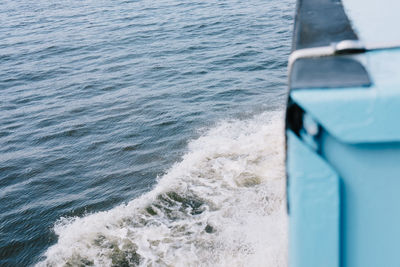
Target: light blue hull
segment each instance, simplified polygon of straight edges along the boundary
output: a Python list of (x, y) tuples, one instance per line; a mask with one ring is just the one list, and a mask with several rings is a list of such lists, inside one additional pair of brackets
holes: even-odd
[[(287, 192), (289, 223), (289, 267), (400, 267), (400, 50), (394, 42), (389, 46), (378, 42), (372, 47), (354, 52), (334, 53), (328, 57), (344, 58), (354, 60), (364, 67), (370, 81), (369, 84), (334, 86), (304, 86), (304, 81), (292, 80), (287, 115)], [(400, 29), (396, 30), (390, 38), (400, 40)], [(356, 29), (362, 36), (372, 36), (369, 32)], [(364, 18), (358, 24), (350, 19), (353, 27), (366, 22)], [(370, 41), (361, 38), (360, 42), (368, 43)], [(296, 84), (301, 84), (301, 88), (294, 88)], [(341, 75), (334, 77), (340, 82)], [(296, 79), (304, 77), (297, 73)], [(354, 6), (355, 0), (348, 0)], [(325, 56), (312, 58), (319, 59)]]

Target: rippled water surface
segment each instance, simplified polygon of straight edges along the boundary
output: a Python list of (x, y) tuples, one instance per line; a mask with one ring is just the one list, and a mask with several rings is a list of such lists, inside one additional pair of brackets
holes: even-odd
[(285, 100), (286, 64), (290, 48), (294, 0), (177, 1), (173, 0), (148, 1), (96, 0), (43, 1), (3, 0), (0, 4), (0, 230), (0, 265), (9, 266), (41, 265), (56, 266), (94, 265), (99, 266), (143, 265), (148, 266), (257, 266), (285, 266), (283, 192), (281, 111)]

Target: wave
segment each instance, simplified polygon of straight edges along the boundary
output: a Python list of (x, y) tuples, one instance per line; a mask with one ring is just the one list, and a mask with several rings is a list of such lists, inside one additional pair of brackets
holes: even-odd
[(43, 259), (36, 266), (217, 266), (287, 266), (287, 245), (284, 179), (284, 142), (282, 112), (267, 112), (246, 120), (233, 120), (221, 122), (197, 139), (189, 142), (188, 151), (164, 176), (158, 178), (158, 183), (151, 191), (128, 203), (116, 207), (108, 211), (91, 214), (84, 217), (62, 218), (56, 223), (54, 230), (59, 240), (45, 252)]

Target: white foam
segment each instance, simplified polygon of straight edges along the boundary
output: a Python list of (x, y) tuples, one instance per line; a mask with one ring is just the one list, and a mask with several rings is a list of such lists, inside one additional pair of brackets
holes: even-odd
[(223, 122), (189, 144), (189, 152), (164, 175), (153, 190), (125, 205), (121, 205), (105, 212), (100, 212), (81, 218), (61, 219), (53, 229), (58, 236), (58, 242), (46, 251), (44, 260), (37, 266), (57, 266), (87, 264), (98, 266), (106, 266), (127, 264), (145, 266), (287, 266), (286, 231), (286, 214), (285, 210), (283, 154), (284, 144), (282, 114), (268, 112), (248, 120)]

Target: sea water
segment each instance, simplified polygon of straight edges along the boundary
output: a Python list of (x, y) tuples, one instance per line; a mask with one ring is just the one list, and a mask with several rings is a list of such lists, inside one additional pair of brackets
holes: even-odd
[(0, 5), (0, 223), (0, 265), (9, 266), (91, 266), (286, 266), (286, 221), (283, 159), (284, 155), (283, 115), (286, 93), (286, 63), (290, 48), (294, 1), (242, 1), (177, 1), (171, 0), (149, 1), (96, 0), (44, 1), (4, 0)]

